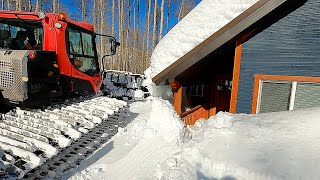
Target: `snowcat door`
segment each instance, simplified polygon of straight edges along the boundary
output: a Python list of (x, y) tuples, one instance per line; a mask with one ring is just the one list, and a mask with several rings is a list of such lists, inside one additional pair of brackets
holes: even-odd
[(67, 47), (69, 55), (69, 59), (72, 65), (73, 65), (72, 70), (72, 79), (71, 81), (72, 89), (71, 91), (80, 93), (91, 92), (98, 92), (102, 83), (101, 76), (95, 42), (95, 37), (93, 33), (79, 27), (75, 26), (69, 23), (66, 31), (67, 41)]

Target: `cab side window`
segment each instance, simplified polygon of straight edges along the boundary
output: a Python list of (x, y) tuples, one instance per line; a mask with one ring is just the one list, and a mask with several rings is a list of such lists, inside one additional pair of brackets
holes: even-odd
[(93, 35), (71, 27), (68, 27), (67, 39), (69, 42), (69, 48), (68, 46), (69, 56), (71, 61), (76, 68), (85, 73), (91, 76), (100, 72), (96, 54), (94, 50), (94, 37)]

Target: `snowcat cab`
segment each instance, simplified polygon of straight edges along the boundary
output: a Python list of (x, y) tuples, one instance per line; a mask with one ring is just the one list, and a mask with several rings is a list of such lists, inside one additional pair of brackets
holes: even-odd
[[(68, 18), (65, 13), (57, 14), (49, 13), (51, 14), (24, 12), (0, 11), (0, 109), (4, 109), (2, 100), (19, 105), (31, 106), (42, 103), (55, 97), (68, 96), (71, 94), (81, 94), (98, 92), (102, 83), (102, 78), (95, 41), (96, 36), (101, 34), (95, 34), (93, 25), (87, 23), (74, 21)], [(115, 54), (116, 48), (119, 44), (113, 36), (101, 35), (106, 37), (108, 45), (110, 49), (104, 57)]]

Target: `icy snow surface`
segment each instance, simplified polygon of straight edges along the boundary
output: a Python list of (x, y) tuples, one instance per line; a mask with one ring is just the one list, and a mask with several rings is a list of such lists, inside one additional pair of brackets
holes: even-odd
[(176, 61), (210, 36), (216, 32), (231, 21), (258, 1), (259, 0), (202, 0), (198, 5), (169, 32), (166, 35), (159, 43), (156, 47), (151, 57), (151, 76), (152, 78)]
[(224, 179), (235, 180), (250, 179), (254, 180), (261, 179), (320, 179), (320, 157), (320, 135), (319, 130), (320, 108), (315, 108), (304, 110), (262, 114), (258, 115), (232, 114), (221, 112), (208, 120), (201, 120), (192, 127), (184, 128), (172, 107), (167, 101), (151, 97), (145, 102), (134, 102), (130, 107), (132, 122), (125, 128), (120, 130), (116, 136), (77, 169), (72, 171), (63, 178), (75, 180), (98, 179), (173, 179)]

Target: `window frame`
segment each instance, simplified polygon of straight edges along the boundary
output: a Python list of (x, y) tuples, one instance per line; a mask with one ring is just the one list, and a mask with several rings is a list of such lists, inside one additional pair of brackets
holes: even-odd
[[(83, 28), (78, 26), (71, 23), (67, 23), (66, 33), (65, 34), (68, 57), (73, 66), (80, 71), (85, 74), (93, 77), (96, 74), (100, 73), (100, 65), (98, 59), (98, 55), (96, 47), (95, 39), (96, 37), (95, 33)], [(96, 72), (92, 75), (82, 71), (77, 68), (74, 63), (75, 62), (70, 59), (70, 56), (82, 57), (87, 58), (93, 58), (97, 66), (97, 68)], [(77, 54), (71, 53), (70, 47), (69, 34), (69, 30), (70, 28), (78, 32), (80, 36), (81, 47), (82, 49), (82, 54)], [(92, 37), (92, 44), (94, 56), (87, 55), (85, 55), (84, 51), (82, 34), (83, 32), (91, 35)]]
[(261, 95), (263, 86), (263, 82), (285, 83), (291, 84), (291, 91), (289, 109), (287, 110), (293, 110), (295, 101), (297, 86), (298, 83), (320, 83), (320, 77), (308, 76), (295, 76), (275, 75), (255, 74), (254, 77), (254, 88), (252, 102), (252, 114), (259, 114), (261, 102)]

